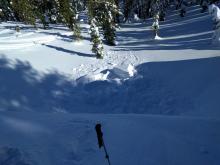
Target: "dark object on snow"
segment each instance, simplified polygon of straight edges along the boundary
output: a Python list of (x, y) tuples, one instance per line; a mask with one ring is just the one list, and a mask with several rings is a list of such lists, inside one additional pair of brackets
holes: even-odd
[(15, 28), (16, 32), (20, 32), (20, 28), (17, 24)]
[(208, 10), (208, 6), (202, 6), (201, 14), (202, 13), (203, 13), (207, 11)]
[(108, 160), (108, 164), (111, 165), (108, 153), (107, 152), (107, 148), (106, 150), (105, 144), (103, 138), (103, 134), (101, 128), (101, 124), (96, 124), (95, 128), (97, 135), (99, 148), (101, 148), (103, 145), (106, 156), (104, 157)]
[(180, 12), (180, 16), (183, 17), (185, 16), (186, 12), (185, 10), (181, 9)]
[(97, 124), (95, 127), (97, 135), (99, 148), (101, 148), (103, 145), (103, 134), (101, 130), (101, 124)]
[(165, 21), (165, 13), (166, 12), (162, 11), (159, 16), (159, 21)]

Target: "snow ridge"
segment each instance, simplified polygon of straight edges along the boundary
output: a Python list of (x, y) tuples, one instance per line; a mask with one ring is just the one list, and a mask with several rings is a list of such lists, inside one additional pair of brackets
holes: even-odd
[(134, 76), (136, 73), (135, 67), (139, 62), (139, 60), (137, 56), (135, 56), (134, 52), (130, 51), (124, 52), (123, 53), (115, 51), (107, 51), (105, 54), (104, 59), (100, 60), (96, 60), (93, 64), (81, 64), (80, 66), (73, 69), (73, 76), (76, 81), (77, 84), (82, 84), (89, 83), (93, 81), (105, 80), (110, 81), (114, 81), (119, 83), (122, 81)]

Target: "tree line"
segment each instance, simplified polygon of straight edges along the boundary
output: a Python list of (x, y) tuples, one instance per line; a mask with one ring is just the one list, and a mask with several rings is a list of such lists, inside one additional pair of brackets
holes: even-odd
[(134, 14), (142, 19), (146, 19), (153, 16), (156, 11), (160, 10), (164, 10), (169, 3), (169, 0), (0, 0), (0, 20), (7, 21), (18, 21), (35, 26), (36, 28), (36, 19), (42, 24), (45, 29), (49, 26), (49, 23), (62, 23), (66, 25), (73, 33), (74, 38), (78, 40), (82, 39), (80, 25), (78, 17), (80, 12), (86, 11), (88, 18), (88, 22), (90, 25), (90, 30), (91, 40), (93, 44), (92, 51), (96, 54), (97, 58), (103, 58), (103, 46), (102, 35), (107, 45), (115, 46), (116, 42), (116, 30), (120, 22), (125, 22), (132, 18)]

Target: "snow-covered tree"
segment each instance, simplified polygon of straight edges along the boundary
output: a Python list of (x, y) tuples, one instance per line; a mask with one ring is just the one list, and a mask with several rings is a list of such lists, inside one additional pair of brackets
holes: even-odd
[(214, 4), (213, 4), (209, 6), (209, 11), (212, 17), (213, 23), (214, 25), (213, 30), (214, 28), (214, 33), (212, 38), (213, 44), (220, 45), (220, 11), (219, 7)]
[(158, 36), (159, 26), (159, 12), (155, 14), (153, 22), (152, 27), (154, 34), (155, 40)]
[(115, 45), (116, 31), (116, 15), (119, 13), (118, 6), (116, 5), (114, 0), (105, 0), (107, 1), (99, 0), (93, 0), (92, 3), (93, 7), (89, 9), (93, 10), (92, 13), (93, 13), (93, 17), (95, 17), (99, 25), (100, 26), (102, 27), (104, 38), (105, 39), (107, 44), (111, 45)]
[(102, 59), (104, 55), (104, 50), (102, 41), (100, 36), (97, 20), (94, 18), (92, 18), (90, 22), (90, 28), (91, 40), (93, 44), (92, 51), (92, 52), (96, 54), (96, 57), (100, 59), (100, 58)]
[(102, 25), (103, 30), (105, 41), (106, 39), (107, 44), (112, 45), (112, 46), (116, 44), (116, 14), (118, 13), (118, 9), (114, 1), (113, 0), (109, 0), (107, 3), (106, 1), (104, 5), (103, 3), (103, 8)]

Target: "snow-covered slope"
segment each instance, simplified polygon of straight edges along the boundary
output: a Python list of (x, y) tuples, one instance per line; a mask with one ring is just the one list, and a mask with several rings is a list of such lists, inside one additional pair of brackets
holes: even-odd
[(13, 31), (17, 23), (9, 22), (0, 24), (0, 128), (1, 132), (0, 139), (0, 165), (85, 165), (92, 164), (96, 165), (107, 164), (103, 151), (98, 149), (96, 136), (94, 128), (96, 123), (102, 123), (106, 145), (110, 155), (111, 164), (142, 165), (148, 164), (153, 165), (189, 165), (205, 165), (209, 164), (218, 165), (220, 154), (220, 136), (219, 132), (220, 126), (220, 53), (219, 48), (211, 45), (212, 27), (212, 22), (208, 13), (200, 13), (199, 5), (187, 8), (186, 18), (179, 18), (177, 11), (170, 10), (165, 22), (160, 25), (160, 40), (154, 40), (150, 28), (152, 19), (146, 23), (124, 24), (118, 32), (118, 45), (114, 47), (105, 46), (106, 54), (103, 60), (97, 60), (91, 52), (87, 25), (82, 25), (84, 40), (80, 42), (74, 42), (69, 31), (61, 25), (53, 25), (50, 30), (35, 29), (22, 25), (21, 33), (17, 34)]
[(79, 164), (83, 165), (96, 164), (107, 164), (103, 148), (99, 149), (97, 143), (95, 128), (96, 123), (102, 123), (105, 143), (110, 157), (111, 164), (126, 164), (130, 165), (135, 164), (143, 165), (147, 164), (154, 165), (158, 165), (162, 164), (167, 165), (175, 164), (184, 165), (196, 165), (219, 164), (220, 144), (220, 134), (219, 132), (220, 120), (211, 118), (176, 117), (172, 117), (141, 115), (86, 115), (76, 114), (78, 115), (54, 114), (24, 113), (19, 112), (13, 113), (10, 112), (1, 114), (0, 119), (1, 132), (0, 151), (0, 164), (15, 164), (16, 161), (26, 165), (61, 165), (59, 164), (68, 165)]

